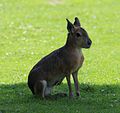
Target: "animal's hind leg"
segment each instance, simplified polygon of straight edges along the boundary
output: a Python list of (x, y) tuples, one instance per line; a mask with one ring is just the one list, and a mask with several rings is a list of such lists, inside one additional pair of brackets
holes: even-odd
[(51, 94), (52, 88), (50, 87), (46, 87), (45, 92), (45, 96), (49, 96)]
[(45, 92), (45, 97), (48, 99), (52, 99), (62, 97), (66, 97), (68, 95), (65, 93), (61, 93), (51, 94), (52, 88), (53, 87), (46, 87)]
[(43, 98), (45, 97), (45, 90), (47, 86), (47, 82), (44, 80), (39, 80), (41, 81), (37, 81), (34, 86), (34, 89), (35, 95)]
[(65, 93), (58, 93), (53, 95), (56, 97), (66, 97), (68, 95)]
[(45, 90), (45, 95), (46, 97), (55, 96), (60, 96), (63, 97), (68, 95), (65, 93), (58, 93), (51, 95), (52, 88), (51, 87), (47, 87)]

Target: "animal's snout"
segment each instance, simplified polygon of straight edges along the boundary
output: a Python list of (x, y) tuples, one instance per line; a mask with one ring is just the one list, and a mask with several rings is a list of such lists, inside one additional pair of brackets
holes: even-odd
[(88, 40), (87, 43), (88, 46), (91, 46), (92, 42), (91, 40)]
[(89, 39), (87, 42), (87, 47), (85, 48), (90, 48), (90, 47), (92, 43), (93, 42)]

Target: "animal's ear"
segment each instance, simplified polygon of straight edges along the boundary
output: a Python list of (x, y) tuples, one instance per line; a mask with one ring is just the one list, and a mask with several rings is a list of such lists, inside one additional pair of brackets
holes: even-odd
[(75, 20), (74, 25), (77, 26), (81, 26), (79, 19), (76, 17), (75, 16)]
[(67, 28), (68, 32), (69, 32), (73, 33), (74, 31), (74, 25), (67, 19), (66, 18), (67, 22)]

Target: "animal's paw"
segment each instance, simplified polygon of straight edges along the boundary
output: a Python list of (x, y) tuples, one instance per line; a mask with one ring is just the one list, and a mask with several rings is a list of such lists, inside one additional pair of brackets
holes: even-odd
[(59, 93), (55, 94), (57, 97), (66, 97), (68, 95), (65, 93)]

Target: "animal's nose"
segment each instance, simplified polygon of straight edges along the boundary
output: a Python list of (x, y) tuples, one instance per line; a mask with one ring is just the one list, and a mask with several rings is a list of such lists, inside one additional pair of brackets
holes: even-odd
[(90, 46), (92, 42), (93, 41), (89, 40), (87, 42), (88, 46)]

